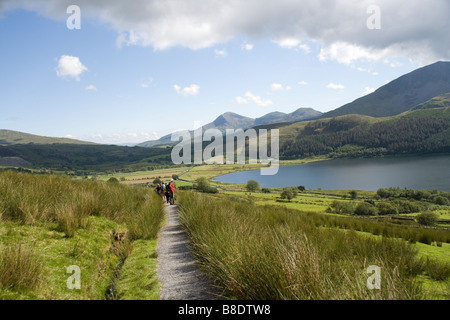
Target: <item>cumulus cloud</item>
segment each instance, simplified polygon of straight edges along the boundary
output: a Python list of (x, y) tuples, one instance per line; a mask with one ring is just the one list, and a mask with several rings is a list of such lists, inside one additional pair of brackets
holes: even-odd
[(152, 140), (156, 140), (160, 138), (156, 132), (120, 132), (122, 133), (103, 134), (99, 133), (92, 135), (81, 136), (80, 138), (75, 137), (71, 136), (70, 137), (77, 139), (103, 144), (113, 144), (117, 145), (132, 144), (136, 144)]
[(224, 49), (220, 50), (216, 49), (215, 52), (216, 56), (222, 57), (226, 57), (227, 55), (227, 51)]
[(69, 77), (75, 79), (76, 81), (80, 81), (80, 77), (82, 73), (89, 69), (83, 65), (78, 57), (64, 55), (60, 57), (56, 71), (58, 77), (63, 78)]
[(200, 86), (196, 85), (197, 84), (192, 84), (191, 86), (183, 88), (183, 89), (178, 85), (174, 85), (173, 87), (177, 93), (185, 97), (194, 96), (198, 95), (200, 91)]
[[(367, 20), (371, 17), (367, 9), (374, 4), (373, 0), (304, 0), (300, 2), (296, 0), (210, 0), (206, 1), (186, 0), (136, 0), (132, 1), (114, 0), (80, 0), (76, 2), (82, 9), (83, 18), (94, 18), (110, 26), (117, 31), (117, 45), (135, 45), (150, 46), (157, 50), (180, 46), (196, 49), (204, 48), (224, 43), (239, 35), (254, 39), (268, 38), (285, 48), (299, 47), (301, 40), (312, 40), (322, 44), (321, 58), (346, 63), (360, 59), (378, 60), (385, 56), (403, 56), (422, 63), (430, 62), (440, 59), (450, 59), (450, 2), (446, 0), (377, 0), (375, 4), (380, 8), (381, 18), (381, 29), (375, 31), (368, 28)], [(67, 7), (72, 4), (73, 0), (50, 1), (46, 0), (0, 0), (0, 10), (22, 7), (56, 19), (65, 20)], [(350, 57), (341, 56), (340, 51)]]
[(369, 87), (365, 87), (364, 95), (365, 94), (370, 94), (376, 91), (376, 89), (374, 88)]
[(274, 103), (270, 100), (265, 100), (260, 97), (261, 96), (256, 96), (250, 92), (249, 91), (243, 96), (245, 97), (240, 97), (240, 96), (236, 98), (236, 102), (239, 104), (247, 104), (251, 102), (256, 104), (259, 106), (264, 107), (272, 105)]
[(274, 83), (271, 86), (272, 90), (275, 91), (288, 91), (292, 89), (290, 86), (288, 86), (284, 87), (282, 84)]
[(86, 87), (85, 90), (90, 91), (97, 91), (97, 89), (95, 85), (90, 85)]
[(253, 50), (254, 46), (253, 44), (245, 43), (243, 44), (242, 44), (241, 48), (246, 51), (250, 51)]
[(339, 90), (341, 90), (345, 88), (345, 86), (341, 84), (329, 83), (327, 86), (328, 89)]

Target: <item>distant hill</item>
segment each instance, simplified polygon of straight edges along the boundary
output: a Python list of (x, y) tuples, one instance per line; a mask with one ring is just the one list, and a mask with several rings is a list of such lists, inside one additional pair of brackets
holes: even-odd
[(36, 135), (20, 132), (9, 130), (0, 130), (0, 145), (6, 146), (10, 145), (21, 144), (27, 144), (31, 143), (36, 144), (53, 144), (57, 143), (62, 144), (67, 144), (90, 145), (95, 145), (95, 143), (65, 138), (59, 138), (47, 137)]
[[(421, 108), (390, 117), (378, 118), (354, 114), (305, 122), (301, 122), (280, 128), (280, 159), (295, 159), (323, 155), (331, 157), (370, 157), (388, 155), (411, 154), (450, 153), (450, 107), (439, 107), (431, 108), (430, 102), (423, 104)], [(438, 100), (442, 102), (442, 99), (433, 99), (429, 101)]]
[[(311, 108), (300, 108), (295, 111), (288, 114), (280, 112), (273, 112), (265, 115), (259, 118), (254, 119), (230, 112), (225, 113), (221, 115), (212, 122), (204, 126), (203, 129), (205, 131), (209, 129), (217, 129), (223, 132), (227, 129), (238, 129), (240, 128), (244, 130), (257, 126), (270, 125), (280, 123), (291, 123), (308, 120), (317, 119), (322, 115), (322, 113)], [(149, 141), (136, 145), (140, 147), (153, 147), (163, 145), (168, 145), (173, 143), (171, 140), (171, 135), (167, 135), (157, 140)]]
[(383, 86), (374, 92), (330, 112), (323, 114), (321, 118), (329, 118), (349, 114), (355, 114), (366, 115), (374, 117), (387, 117), (397, 115), (409, 110), (433, 98), (444, 94), (450, 92), (450, 62), (438, 62), (431, 65), (418, 69), (395, 80)]

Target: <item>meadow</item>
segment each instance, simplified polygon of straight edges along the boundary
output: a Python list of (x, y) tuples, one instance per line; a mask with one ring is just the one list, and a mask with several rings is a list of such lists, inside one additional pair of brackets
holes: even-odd
[[(129, 299), (140, 298), (157, 299), (159, 285), (156, 278), (155, 269), (156, 261), (155, 250), (157, 233), (163, 222), (164, 215), (160, 199), (147, 188), (126, 186), (120, 184), (95, 181), (75, 181), (67, 177), (51, 175), (36, 175), (8, 172), (2, 172), (0, 176), (0, 299)], [(71, 265), (79, 268), (81, 284), (79, 290), (68, 285)]]
[[(257, 205), (244, 198), (233, 198), (189, 192), (183, 192), (180, 198), (181, 220), (192, 242), (193, 249), (203, 268), (213, 276), (221, 287), (225, 288), (230, 298), (263, 300), (268, 299), (389, 299), (448, 299), (450, 265), (448, 261), (419, 255), (417, 246), (396, 236), (375, 235), (369, 230), (358, 230), (358, 226), (369, 227), (369, 222), (351, 221), (344, 217), (337, 217), (311, 212), (304, 212), (279, 206)], [(381, 268), (382, 290), (369, 290), (366, 285), (368, 277), (367, 268), (374, 265)], [(444, 249), (448, 251), (449, 247), (446, 244)]]

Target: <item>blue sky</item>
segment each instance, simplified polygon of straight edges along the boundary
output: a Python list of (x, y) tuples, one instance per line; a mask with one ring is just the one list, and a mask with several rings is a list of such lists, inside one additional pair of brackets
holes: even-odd
[[(335, 109), (376, 89), (390, 81), (423, 65), (448, 58), (449, 48), (442, 45), (442, 35), (436, 34), (436, 46), (428, 45), (419, 53), (417, 44), (430, 35), (415, 40), (416, 33), (409, 37), (407, 31), (392, 27), (396, 20), (390, 20), (388, 11), (380, 30), (370, 30), (362, 23), (354, 23), (361, 33), (357, 38), (347, 26), (329, 20), (320, 32), (315, 24), (299, 16), (297, 29), (290, 30), (270, 14), (275, 10), (255, 12), (237, 8), (236, 1), (229, 1), (228, 10), (238, 10), (230, 19), (222, 8), (217, 19), (213, 19), (216, 8), (208, 8), (212, 13), (189, 9), (172, 9), (161, 22), (154, 10), (147, 13), (139, 7), (122, 9), (117, 1), (99, 1), (94, 6), (79, 0), (81, 11), (81, 30), (69, 30), (66, 25), (68, 3), (42, 2), (19, 1), (14, 3), (2, 0), (0, 4), (0, 111), (0, 128), (56, 137), (70, 137), (104, 143), (116, 143), (141, 142), (159, 137), (179, 129), (192, 129), (195, 122), (209, 123), (224, 112), (235, 112), (248, 117), (258, 117), (273, 111), (291, 112), (301, 107), (310, 107), (323, 112)], [(360, 9), (360, 17), (354, 21), (365, 22), (370, 15)], [(334, 36), (329, 39), (326, 30), (331, 24)], [(270, 29), (259, 21), (268, 18)], [(292, 1), (280, 1), (281, 5), (292, 5)], [(419, 14), (419, 4), (410, 14)], [(348, 1), (346, 12), (354, 12)], [(142, 4), (159, 2), (138, 0)], [(202, 28), (191, 30), (191, 24)], [(325, 1), (319, 1), (325, 10)], [(373, 38), (371, 43), (367, 44), (367, 38)]]

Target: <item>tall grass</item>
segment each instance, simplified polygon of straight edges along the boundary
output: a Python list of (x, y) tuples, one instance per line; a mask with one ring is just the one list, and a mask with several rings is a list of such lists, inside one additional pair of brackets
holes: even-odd
[(104, 217), (128, 225), (130, 236), (134, 239), (142, 238), (146, 239), (154, 237), (161, 224), (164, 215), (160, 199), (149, 190), (144, 188), (125, 186), (119, 184), (89, 181), (74, 181), (67, 177), (34, 175), (9, 172), (0, 173), (0, 216), (2, 220), (14, 221), (22, 224), (31, 225), (38, 223), (56, 223), (56, 229), (71, 237), (78, 228), (85, 226), (86, 218), (90, 216)]
[(0, 288), (5, 289), (14, 289), (19, 290), (30, 289), (34, 289), (39, 286), (42, 280), (42, 275), (43, 271), (41, 263), (31, 247), (20, 244), (9, 243), (0, 248)]
[[(353, 231), (343, 231), (332, 228), (316, 226), (318, 215), (303, 215), (294, 210), (277, 207), (263, 207), (245, 203), (234, 203), (194, 193), (183, 193), (180, 198), (181, 222), (190, 236), (195, 253), (203, 266), (233, 298), (242, 299), (414, 299), (420, 298), (420, 287), (413, 279), (421, 270), (421, 263), (416, 257), (416, 252), (404, 241), (392, 239), (379, 240), (362, 236)], [(369, 290), (366, 285), (368, 277), (367, 269), (371, 264), (381, 267), (381, 290)]]

